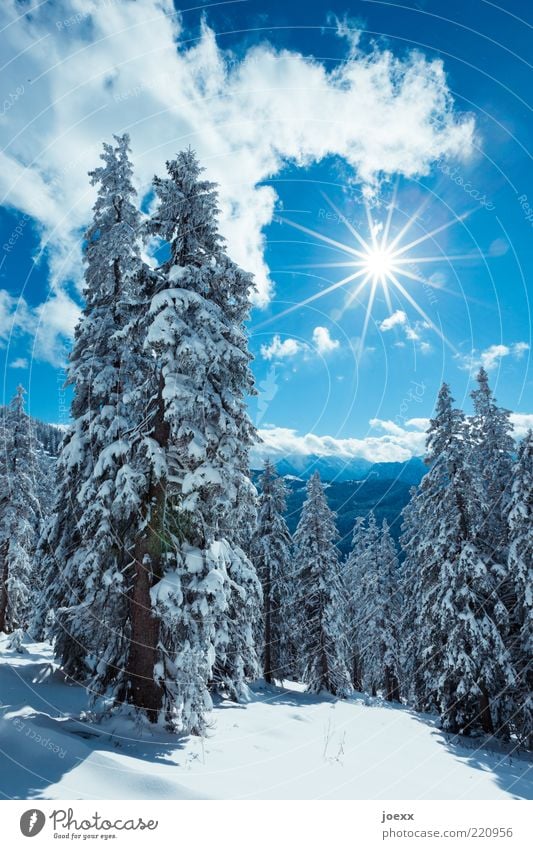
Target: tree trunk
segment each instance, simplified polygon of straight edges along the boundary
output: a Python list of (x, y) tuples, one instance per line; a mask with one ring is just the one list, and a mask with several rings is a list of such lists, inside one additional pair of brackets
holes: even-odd
[(267, 577), (265, 582), (264, 595), (265, 628), (264, 665), (264, 678), (267, 683), (272, 683), (272, 648), (271, 643), (272, 637), (271, 616), (272, 612), (271, 607), (271, 592), (270, 565), (267, 566)]
[(400, 687), (398, 679), (394, 675), (393, 679), (392, 694), (392, 701), (401, 702), (400, 693)]
[(0, 632), (6, 632), (6, 617), (8, 602), (7, 586), (8, 574), (8, 561), (7, 557), (9, 544), (7, 540), (0, 546), (0, 628)]
[(400, 701), (399, 692), (399, 684), (395, 675), (388, 666), (384, 671), (384, 675), (385, 697), (387, 701)]
[[(152, 722), (156, 722), (162, 705), (163, 689), (154, 679), (154, 667), (157, 660), (157, 650), (160, 628), (160, 622), (152, 609), (150, 590), (162, 577), (162, 557), (164, 549), (167, 483), (164, 479), (151, 482), (148, 494), (148, 503), (152, 509), (148, 511), (149, 522), (135, 545), (133, 587), (130, 602), (131, 635), (126, 667), (127, 675), (127, 700), (145, 712)], [(168, 447), (169, 427), (164, 415), (164, 404), (162, 396), (163, 380), (161, 376), (159, 387), (153, 434), (154, 438), (165, 451)]]
[(156, 662), (159, 631), (159, 620), (154, 616), (151, 606), (150, 589), (154, 582), (154, 565), (150, 552), (153, 548), (152, 543), (153, 533), (149, 530), (146, 536), (138, 542), (135, 548), (135, 564), (134, 583), (130, 606), (131, 631), (127, 667), (127, 674), (129, 685), (128, 700), (137, 707), (145, 711), (152, 722), (156, 721), (161, 707), (162, 693), (160, 686), (154, 681), (154, 667)]
[(352, 675), (352, 682), (353, 686), (356, 691), (361, 692), (362, 690), (362, 681), (361, 668), (358, 654), (355, 651), (353, 656)]
[(384, 671), (384, 679), (385, 697), (386, 701), (392, 701), (392, 693), (391, 676), (390, 671), (387, 666)]
[(484, 732), (492, 735), (494, 732), (494, 728), (490, 711), (490, 705), (488, 693), (486, 689), (482, 686), (481, 690), (481, 694), (479, 702), (480, 708), (479, 712), (482, 726)]

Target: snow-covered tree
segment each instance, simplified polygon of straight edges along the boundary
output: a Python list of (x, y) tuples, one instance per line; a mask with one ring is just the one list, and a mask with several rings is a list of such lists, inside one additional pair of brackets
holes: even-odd
[(491, 699), (496, 699), (514, 679), (509, 657), (501, 635), (505, 627), (506, 611), (497, 594), (497, 584), (488, 557), (476, 542), (476, 523), (480, 508), (472, 478), (473, 473), (468, 461), (471, 448), (464, 416), (460, 410), (455, 409), (448, 386), (444, 384), (439, 393), (435, 417), (431, 420), (427, 440), (427, 462), (430, 467), (415, 496), (415, 505), (405, 512), (404, 542), (406, 540), (407, 572), (412, 586), (403, 585), (403, 594), (412, 593), (416, 616), (407, 622), (416, 629), (417, 659), (416, 679), (422, 690), (420, 702), (425, 707), (436, 705), (442, 714), (443, 727), (451, 731), (468, 730), (480, 723), (485, 731), (493, 732)]
[(507, 649), (500, 633), (501, 620), (505, 621), (506, 611), (501, 602), (494, 602), (495, 584), (490, 565), (474, 543), (464, 542), (454, 562), (447, 558), (444, 562), (434, 611), (443, 642), (441, 665), (436, 674), (436, 690), (439, 707), (443, 716), (443, 727), (451, 731), (469, 730), (480, 724), (484, 731), (492, 734), (495, 729), (494, 716), (500, 698), (514, 682), (514, 674)]
[(291, 656), (293, 608), (291, 604), (292, 583), (292, 541), (284, 516), (286, 508), (286, 495), (284, 481), (278, 476), (274, 465), (267, 459), (261, 479), (261, 489), (256, 530), (252, 541), (252, 559), (262, 584), (263, 594), (263, 614), (261, 619), (262, 629), (260, 640), (263, 647), (263, 666), (265, 680), (269, 683), (274, 680), (290, 677), (294, 671), (294, 664)]
[(257, 634), (257, 625), (261, 616), (261, 604), (262, 598), (261, 587), (255, 567), (238, 546), (230, 544), (224, 539), (227, 560), (224, 564), (224, 578), (225, 608), (217, 624), (215, 640), (215, 661), (212, 672), (211, 683), (214, 689), (238, 701), (246, 699), (248, 695), (247, 684), (260, 676), (261, 670), (256, 642)]
[(319, 475), (317, 471), (307, 483), (307, 496), (294, 538), (295, 552), (295, 574), (296, 588), (295, 599), (297, 618), (295, 629), (296, 642), (299, 647), (302, 677), (311, 693), (326, 690), (335, 695), (345, 696), (351, 691), (350, 676), (347, 666), (347, 646), (344, 595), (341, 580), (339, 557), (335, 543), (338, 536), (335, 523), (335, 515), (328, 505)]
[(342, 569), (342, 581), (345, 597), (346, 613), (345, 617), (346, 625), (346, 636), (348, 647), (348, 660), (351, 677), (351, 682), (355, 690), (363, 691), (362, 646), (362, 616), (361, 612), (363, 583), (362, 583), (367, 540), (367, 535), (363, 517), (358, 517), (354, 527), (351, 550)]
[(352, 636), (350, 654), (357, 659), (353, 676), (358, 689), (367, 688), (374, 696), (379, 689), (387, 700), (399, 700), (399, 633), (398, 559), (388, 526), (385, 521), (380, 531), (372, 511), (365, 526), (361, 520), (356, 526), (353, 548), (344, 570), (345, 576), (350, 575), (351, 592), (348, 593), (349, 631)]
[[(513, 426), (510, 420), (510, 412), (498, 406), (489, 385), (487, 372), (482, 367), (477, 376), (478, 388), (471, 393), (474, 405), (474, 415), (471, 421), (471, 455), (468, 459), (478, 500), (477, 523), (478, 543), (495, 564), (505, 565), (507, 552), (507, 528), (504, 514), (511, 476), (513, 452), (515, 448), (512, 433)], [(500, 570), (500, 580), (505, 584), (505, 570)]]
[(140, 221), (135, 199), (127, 135), (115, 138), (115, 145), (103, 144), (102, 165), (90, 173), (91, 182), (98, 187), (92, 223), (86, 234), (85, 305), (76, 332), (68, 370), (67, 384), (73, 386), (72, 427), (66, 436), (58, 462), (58, 485), (54, 516), (40, 544), (45, 570), (51, 579), (47, 605), (56, 612), (52, 633), (64, 670), (74, 677), (89, 680), (92, 692), (102, 692), (124, 664), (128, 639), (130, 564), (140, 502), (145, 486), (142, 471), (134, 472), (130, 464), (133, 443), (139, 423), (132, 400), (146, 376), (134, 354), (138, 348), (130, 330), (143, 295), (139, 237)]
[(42, 485), (43, 472), (39, 455), (41, 447), (35, 440), (30, 418), (25, 411), (23, 386), (19, 386), (15, 395), (9, 406), (4, 408), (0, 426), (0, 481), (1, 485), (0, 506), (0, 632), (10, 633), (18, 629), (28, 629), (35, 602), (34, 592), (36, 580), (34, 565), (34, 554), (40, 526), (41, 510), (37, 495)]
[(167, 164), (168, 178), (155, 178), (154, 187), (158, 202), (146, 232), (165, 241), (170, 258), (157, 270), (150, 308), (146, 320), (146, 343), (156, 365), (153, 396), (146, 416), (150, 431), (144, 450), (150, 489), (142, 509), (143, 527), (134, 549), (136, 591), (131, 608), (131, 644), (137, 647), (127, 666), (126, 679), (132, 680), (132, 701), (149, 712), (158, 714), (188, 730), (200, 730), (204, 711), (209, 703), (208, 680), (237, 696), (257, 673), (252, 620), (260, 603), (260, 586), (253, 568), (238, 543), (234, 511), (246, 491), (255, 496), (248, 475), (248, 451), (253, 439), (253, 429), (246, 412), (245, 397), (253, 388), (244, 323), (248, 313), (251, 278), (228, 259), (217, 229), (216, 187), (203, 179), (195, 154), (189, 149)]
[[(402, 513), (403, 518), (402, 533), (400, 541), (404, 555), (404, 559), (400, 569), (400, 592), (403, 604), (400, 619), (402, 683), (402, 691), (417, 710), (423, 710), (430, 707), (436, 708), (435, 702), (428, 702), (421, 658), (421, 647), (419, 641), (419, 605), (422, 594), (422, 584), (427, 578), (423, 568), (422, 545), (424, 528), (422, 524), (423, 498), (420, 488), (412, 487), (409, 500)], [(437, 580), (434, 567), (433, 580)]]
[[(373, 654), (374, 667), (376, 671), (374, 678), (380, 680), (378, 685), (387, 701), (400, 701), (400, 657), (399, 626), (400, 606), (397, 551), (387, 523), (384, 519), (378, 539), (377, 556), (374, 561), (378, 568), (368, 582), (367, 589), (368, 599), (371, 605), (369, 612), (367, 633), (366, 651)], [(370, 668), (368, 654), (366, 664)]]
[[(508, 569), (508, 527), (506, 518), (510, 491), (513, 457), (515, 449), (509, 411), (499, 407), (489, 386), (487, 371), (482, 367), (477, 376), (478, 388), (471, 393), (474, 404), (474, 415), (471, 420), (470, 434), (471, 452), (468, 459), (474, 491), (470, 500), (478, 505), (473, 525), (476, 535), (476, 545), (483, 553), (489, 564), (495, 583), (493, 591), (494, 601), (503, 602), (509, 615), (502, 618), (500, 628), (502, 636), (508, 645), (512, 642), (516, 625), (513, 621), (513, 612), (515, 605), (515, 587)], [(500, 734), (508, 734), (511, 728), (508, 718), (512, 710), (512, 694), (509, 686), (502, 690), (492, 710), (495, 725)]]
[(530, 429), (519, 446), (517, 459), (513, 467), (507, 513), (509, 547), (508, 552), (508, 564), (509, 576), (514, 590), (509, 641), (509, 648), (513, 661), (516, 677), (516, 686), (508, 710), (508, 722), (529, 748), (533, 747), (533, 542), (533, 433)]
[(169, 177), (153, 181), (158, 203), (145, 231), (165, 242), (170, 258), (155, 270), (142, 263), (137, 238), (140, 228), (128, 156), (127, 137), (120, 137), (115, 148), (104, 146), (104, 166), (91, 174), (99, 187), (93, 223), (87, 234), (86, 302), (71, 358), (68, 381), (74, 386), (73, 425), (59, 459), (60, 484), (56, 518), (43, 543), (49, 574), (59, 571), (50, 593), (56, 649), (68, 673), (84, 679), (92, 692), (103, 696), (103, 705), (129, 703), (153, 721), (164, 721), (180, 730), (200, 731), (210, 702), (209, 682), (238, 697), (258, 671), (253, 635), (260, 604), (260, 585), (252, 565), (239, 545), (241, 530), (233, 526), (236, 514), (243, 515), (246, 492), (253, 506), (254, 489), (248, 477), (248, 449), (254, 433), (246, 413), (245, 395), (253, 389), (244, 323), (247, 316), (251, 278), (229, 260), (217, 232), (215, 187), (200, 178), (201, 170), (192, 151), (186, 151), (168, 164)]

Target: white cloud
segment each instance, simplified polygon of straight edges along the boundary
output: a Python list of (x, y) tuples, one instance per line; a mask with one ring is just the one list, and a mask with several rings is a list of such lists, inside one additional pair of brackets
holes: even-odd
[(324, 355), (329, 353), (339, 348), (340, 344), (339, 341), (331, 338), (328, 328), (320, 326), (316, 326), (313, 331), (313, 342), (318, 353)]
[(481, 353), (480, 359), (481, 363), (487, 371), (492, 370), (498, 366), (500, 361), (504, 357), (509, 356), (511, 352), (510, 348), (504, 345), (492, 345), (485, 351)]
[(345, 14), (342, 19), (332, 13), (328, 17), (328, 23), (335, 24), (336, 33), (340, 38), (344, 38), (348, 43), (350, 50), (350, 55), (355, 56), (361, 40), (362, 32), (364, 28), (364, 23), (359, 19), (351, 17)]
[(34, 318), (31, 311), (23, 297), (14, 297), (6, 290), (0, 288), (0, 343), (5, 343), (10, 337), (15, 336), (21, 333), (31, 333), (35, 325)]
[(517, 413), (511, 413), (510, 419), (514, 427), (513, 435), (518, 439), (522, 439), (527, 433), (529, 429), (533, 429), (533, 414)]
[[(270, 343), (261, 346), (261, 354), (264, 359), (269, 360), (276, 360), (292, 358), (298, 354), (304, 352), (309, 360), (311, 353), (308, 343), (298, 341), (290, 336), (282, 341), (280, 335), (276, 333), (273, 337)], [(329, 330), (326, 327), (318, 326), (313, 329), (312, 338), (315, 352), (320, 355), (326, 355), (340, 347), (340, 341), (331, 338)]]
[(262, 357), (267, 360), (278, 360), (293, 357), (306, 347), (294, 338), (288, 338), (282, 341), (279, 335), (276, 334), (269, 345), (261, 345), (261, 353)]
[(509, 250), (509, 244), (506, 240), (501, 238), (497, 238), (490, 244), (488, 252), (490, 256), (499, 257), (505, 255)]
[[(256, 445), (253, 451), (252, 464), (260, 462), (266, 457), (276, 460), (289, 457), (300, 457), (312, 455), (322, 457), (336, 457), (347, 460), (362, 459), (372, 462), (403, 462), (415, 456), (423, 456), (425, 451), (425, 433), (429, 425), (429, 418), (420, 417), (407, 420), (404, 427), (390, 420), (370, 419), (370, 433), (361, 438), (340, 438), (332, 436), (311, 434), (299, 435), (294, 429), (278, 427), (262, 429), (258, 432), (262, 442)], [(533, 428), (533, 414), (511, 413), (511, 420), (514, 426), (513, 436), (518, 439), (523, 438), (529, 428)]]
[(419, 331), (407, 323), (405, 326), (405, 332), (406, 338), (410, 341), (418, 341), (420, 338)]
[(363, 438), (339, 438), (331, 436), (321, 436), (309, 433), (301, 436), (293, 429), (277, 427), (260, 430), (259, 435), (262, 441), (254, 450), (254, 460), (269, 457), (274, 459), (284, 457), (314, 455), (322, 457), (336, 457), (347, 459), (363, 459), (373, 462), (403, 462), (411, 457), (424, 454), (425, 434), (416, 427), (412, 429), (400, 427), (392, 422), (373, 419), (370, 423), (371, 429), (379, 431), (379, 435), (368, 435)]
[[(34, 336), (32, 354), (35, 358), (44, 360), (55, 366), (63, 365), (65, 361), (66, 347), (73, 335), (80, 313), (80, 307), (64, 292), (59, 290), (46, 301), (34, 308), (29, 307), (23, 297), (14, 298), (6, 290), (0, 290), (0, 344), (5, 344), (9, 340), (23, 334)], [(12, 364), (12, 368), (25, 368), (26, 366)], [(20, 358), (16, 363), (26, 362), (26, 358)]]
[(380, 323), (379, 328), (382, 332), (386, 332), (390, 331), (394, 327), (400, 325), (405, 325), (407, 322), (407, 316), (404, 310), (397, 310), (385, 319)]
[[(429, 325), (424, 321), (416, 321), (414, 325), (410, 324), (407, 315), (404, 310), (398, 309), (380, 323), (378, 328), (383, 332), (388, 332), (396, 327), (402, 330), (406, 340), (413, 342), (421, 353), (426, 354), (432, 353), (433, 349), (430, 343), (422, 338), (422, 333), (428, 329)], [(405, 347), (404, 341), (396, 341), (393, 347)]]
[(65, 362), (68, 347), (80, 315), (80, 308), (65, 292), (58, 290), (49, 299), (35, 310), (38, 322), (35, 337), (34, 355), (39, 359), (45, 360), (58, 367)]
[(20, 357), (14, 360), (9, 364), (10, 368), (17, 369), (27, 369), (29, 364), (27, 358)]
[[(165, 160), (190, 143), (196, 148), (209, 177), (220, 183), (221, 226), (233, 258), (256, 275), (258, 304), (267, 304), (272, 289), (264, 256), (263, 228), (271, 221), (277, 196), (273, 187), (261, 184), (276, 175), (287, 162), (307, 165), (333, 155), (344, 158), (358, 180), (373, 186), (380, 177), (398, 173), (410, 177), (426, 173), (440, 156), (461, 157), (472, 150), (474, 125), (472, 118), (458, 118), (441, 61), (415, 52), (397, 58), (388, 50), (375, 47), (364, 54), (353, 39), (347, 60), (332, 69), (316, 59), (264, 43), (247, 51), (240, 60), (217, 45), (214, 34), (204, 25), (199, 40), (178, 40), (185, 35), (171, 0), (117, 0), (102, 7), (101, 0), (64, 0), (32, 6), (31, 15), (21, 15), (22, 6), (14, 0), (1, 3), (4, 92), (20, 92), (0, 125), (0, 200), (31, 215), (37, 222), (50, 257), (53, 292), (64, 291), (65, 282), (81, 280), (80, 235), (88, 220), (94, 196), (85, 172), (97, 164), (100, 144), (115, 132), (130, 131), (138, 185), (145, 192), (154, 172), (163, 172)], [(41, 330), (52, 337), (57, 329), (45, 322)], [(54, 352), (58, 346), (52, 338), (41, 350)]]
[(502, 359), (509, 357), (515, 360), (521, 359), (525, 352), (529, 350), (529, 344), (525, 342), (518, 342), (511, 345), (498, 344), (494, 344), (479, 352), (474, 349), (467, 355), (457, 354), (456, 357), (460, 368), (467, 371), (473, 371), (478, 369), (482, 366), (489, 372), (499, 367)]
[(530, 347), (528, 343), (524, 342), (518, 342), (513, 345), (511, 351), (512, 355), (519, 359), (526, 351), (529, 351)]

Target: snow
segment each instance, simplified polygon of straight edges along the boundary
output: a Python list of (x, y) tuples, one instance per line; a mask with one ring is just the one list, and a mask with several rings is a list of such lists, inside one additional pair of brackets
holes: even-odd
[(169, 281), (174, 282), (182, 279), (187, 276), (189, 271), (187, 267), (182, 267), (174, 265), (170, 269), (167, 276)]
[(321, 799), (533, 799), (533, 768), (525, 756), (509, 758), (504, 752), (479, 751), (474, 738), (458, 746), (435, 727), (434, 721), (401, 707), (358, 696), (346, 701), (303, 693), (300, 684), (287, 688), (255, 684), (247, 706), (220, 700), (209, 717), (209, 729), (204, 737), (177, 737), (124, 718), (102, 722), (80, 721), (80, 714), (88, 708), (84, 689), (66, 683), (54, 663), (49, 645), (25, 642), (26, 654), (7, 649), (8, 638), (0, 635), (0, 792), (5, 798), (52, 799)]
[(179, 574), (174, 571), (168, 571), (163, 578), (150, 589), (150, 594), (153, 605), (156, 606), (158, 602), (164, 604), (177, 608), (177, 604), (173, 601), (179, 599), (180, 604), (182, 601), (182, 593), (181, 582)]

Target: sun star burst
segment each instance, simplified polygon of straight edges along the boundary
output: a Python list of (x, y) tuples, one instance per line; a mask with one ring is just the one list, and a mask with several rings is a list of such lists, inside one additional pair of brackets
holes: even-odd
[(350, 242), (341, 242), (298, 223), (278, 216), (277, 220), (298, 230), (339, 251), (345, 258), (341, 261), (299, 266), (293, 268), (344, 268), (350, 271), (347, 275), (262, 323), (258, 327), (269, 324), (339, 289), (345, 289), (348, 293), (342, 313), (359, 300), (366, 289), (368, 294), (362, 332), (360, 337), (359, 352), (363, 351), (367, 332), (378, 290), (380, 289), (391, 314), (393, 309), (392, 297), (401, 303), (406, 301), (431, 330), (438, 335), (443, 342), (455, 352), (455, 348), (407, 288), (411, 282), (420, 283), (425, 287), (443, 289), (421, 272), (419, 265), (445, 261), (449, 264), (455, 260), (472, 259), (472, 255), (452, 256), (445, 254), (425, 256), (413, 256), (411, 251), (467, 217), (469, 213), (458, 216), (408, 242), (404, 239), (414, 223), (418, 221), (421, 209), (417, 209), (392, 239), (390, 235), (396, 197), (395, 191), (385, 222), (375, 223), (369, 206), (365, 204), (369, 237), (365, 238), (359, 231), (325, 194), (323, 196), (337, 218), (349, 231)]
[(372, 248), (367, 253), (361, 261), (362, 266), (367, 273), (373, 283), (382, 282), (387, 279), (395, 270), (393, 254), (387, 249), (380, 248), (376, 249)]

